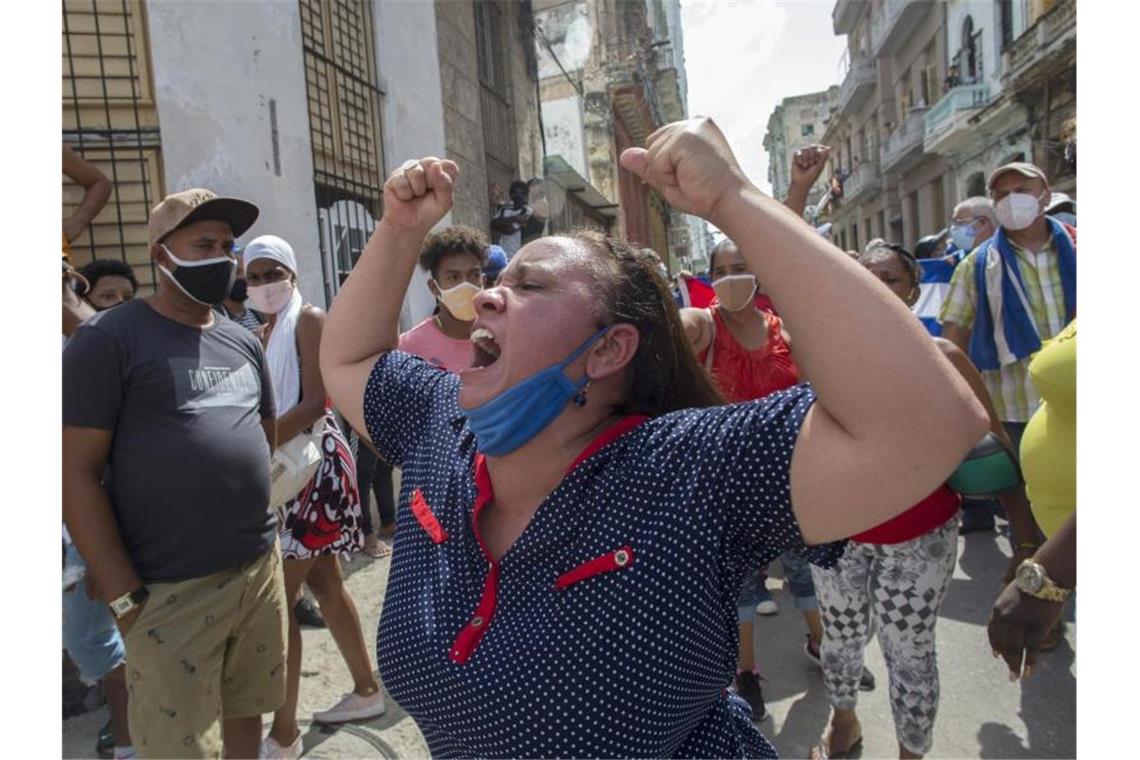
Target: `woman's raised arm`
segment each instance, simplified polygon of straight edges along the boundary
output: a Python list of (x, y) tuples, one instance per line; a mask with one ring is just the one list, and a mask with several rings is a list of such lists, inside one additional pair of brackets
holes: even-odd
[(812, 544), (845, 537), (883, 522), (920, 501), (946, 478), (989, 427), (985, 412), (964, 380), (954, 372), (906, 306), (863, 268), (825, 240), (788, 209), (755, 188), (740, 169), (721, 131), (707, 117), (664, 126), (648, 138), (646, 148), (626, 149), (620, 163), (659, 190), (672, 207), (707, 218), (736, 242), (750, 269), (763, 283), (796, 341), (796, 361), (819, 395), (801, 430), (791, 464), (792, 504), (806, 541)]
[(359, 434), (367, 436), (363, 407), (364, 392), (372, 369), (380, 355), (397, 347), (399, 335), (399, 313), (416, 264), (422, 242), (431, 228), (447, 214), (453, 202), (453, 184), (460, 171), (453, 161), (429, 157), (406, 162), (389, 177), (384, 186), (384, 213), (361, 256), (330, 308), (321, 338), (320, 367), (325, 386), (335, 405)]

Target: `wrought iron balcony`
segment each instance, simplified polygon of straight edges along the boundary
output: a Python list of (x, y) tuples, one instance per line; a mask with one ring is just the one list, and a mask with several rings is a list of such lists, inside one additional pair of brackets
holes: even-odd
[(1063, 0), (1039, 18), (1037, 22), (1016, 39), (1003, 55), (1003, 66), (1002, 83), (1004, 87), (1033, 79), (1051, 55), (1059, 50), (1076, 44), (1076, 3), (1071, 0)]

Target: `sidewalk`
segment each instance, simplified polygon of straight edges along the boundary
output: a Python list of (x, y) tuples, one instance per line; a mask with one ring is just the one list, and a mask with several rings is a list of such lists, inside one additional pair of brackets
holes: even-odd
[[(1042, 656), (1035, 676), (1025, 683), (1010, 683), (1004, 665), (991, 656), (984, 626), (1009, 554), (1008, 542), (995, 534), (973, 534), (959, 539), (959, 561), (938, 627), (942, 697), (931, 758), (1071, 758), (1076, 756), (1076, 705), (1075, 624), (1069, 623), (1065, 641), (1053, 652)], [(803, 758), (825, 729), (829, 712), (827, 696), (816, 667), (802, 653), (805, 628), (788, 592), (782, 590), (774, 594), (781, 608), (777, 617), (757, 617), (755, 644), (770, 715), (760, 726), (784, 758)], [(350, 684), (349, 674), (327, 630), (303, 629), (304, 655), (299, 709), (307, 758), (428, 757), (427, 748), (412, 719), (390, 700), (387, 713), (374, 721), (331, 729), (310, 725), (307, 716), (334, 703)], [(874, 692), (860, 694), (859, 712), (864, 732), (863, 758), (898, 757), (888, 698), (888, 678), (877, 642), (867, 649), (867, 664), (878, 681)], [(360, 555), (345, 567), (348, 589), (356, 601), (368, 642), (374, 640), (390, 559), (375, 560)], [(63, 722), (64, 758), (92, 757), (96, 732), (106, 719), (105, 708)]]

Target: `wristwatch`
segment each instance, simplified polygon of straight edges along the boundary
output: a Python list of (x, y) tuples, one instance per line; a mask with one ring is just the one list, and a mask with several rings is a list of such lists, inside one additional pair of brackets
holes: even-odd
[(1015, 584), (1020, 591), (1036, 598), (1057, 603), (1064, 602), (1071, 595), (1072, 590), (1059, 587), (1050, 579), (1042, 565), (1032, 559), (1026, 559), (1019, 566), (1015, 575)]
[(110, 602), (110, 606), (113, 613), (117, 619), (121, 619), (139, 607), (146, 601), (149, 596), (149, 590), (144, 586), (140, 586), (138, 589), (123, 595)]

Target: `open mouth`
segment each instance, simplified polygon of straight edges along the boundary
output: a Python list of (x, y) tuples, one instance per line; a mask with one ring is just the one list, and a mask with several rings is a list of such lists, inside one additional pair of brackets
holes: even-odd
[(501, 349), (490, 332), (484, 328), (478, 328), (472, 332), (470, 339), (474, 348), (473, 368), (483, 368), (491, 366), (501, 356)]

